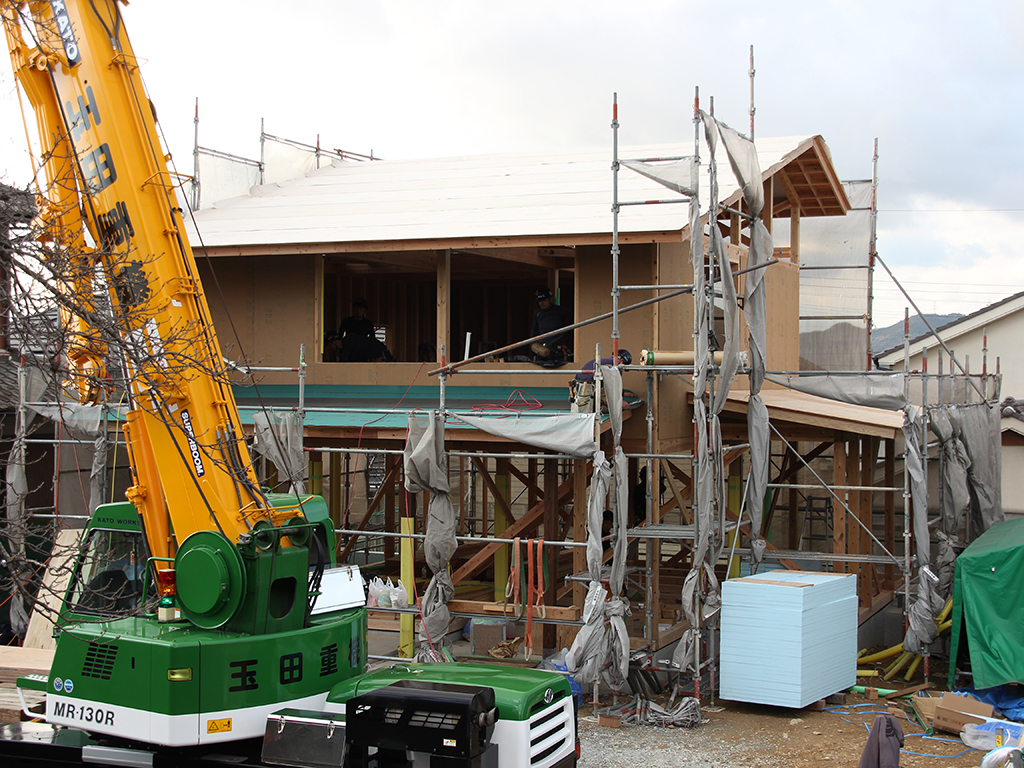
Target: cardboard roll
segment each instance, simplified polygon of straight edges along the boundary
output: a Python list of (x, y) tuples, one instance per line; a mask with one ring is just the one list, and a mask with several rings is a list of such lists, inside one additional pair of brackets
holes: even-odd
[[(695, 352), (691, 350), (653, 350), (644, 349), (641, 353), (640, 365), (695, 365)], [(720, 351), (713, 353), (714, 364), (721, 365), (724, 354)]]

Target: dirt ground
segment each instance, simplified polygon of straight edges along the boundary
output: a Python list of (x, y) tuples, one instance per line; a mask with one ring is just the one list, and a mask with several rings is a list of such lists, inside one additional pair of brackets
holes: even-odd
[[(702, 713), (708, 722), (692, 730), (645, 727), (609, 728), (597, 725), (591, 705), (580, 710), (583, 765), (605, 766), (620, 762), (607, 757), (619, 750), (632, 752), (643, 751), (646, 765), (660, 764), (654, 756), (660, 751), (681, 748), (686, 755), (699, 754), (708, 764), (716, 766), (761, 766), (765, 768), (819, 768), (823, 765), (857, 766), (875, 716), (886, 712), (886, 702), (847, 693), (847, 704), (818, 711), (808, 708), (800, 710), (732, 702), (704, 703)], [(979, 766), (984, 752), (968, 749), (956, 735), (937, 731), (928, 739), (921, 727), (900, 712), (898, 716), (905, 735), (905, 745), (900, 762), (901, 768), (962, 768)], [(592, 759), (587, 760), (589, 746)]]

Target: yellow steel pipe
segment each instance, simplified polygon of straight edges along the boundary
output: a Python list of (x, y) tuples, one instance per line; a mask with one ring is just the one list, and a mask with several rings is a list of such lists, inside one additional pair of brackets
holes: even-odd
[(952, 597), (947, 602), (945, 606), (936, 619), (936, 623), (941, 625), (948, 617), (951, 612), (953, 603)]
[(857, 659), (859, 664), (872, 663), (897, 655), (903, 652), (903, 646), (901, 642), (900, 644), (868, 656), (863, 656)]
[[(400, 572), (401, 580), (407, 591), (407, 595), (410, 605), (414, 605), (414, 588), (415, 584), (414, 567), (414, 555), (413, 538), (415, 518), (411, 517), (401, 517), (401, 533), (406, 534), (400, 540)], [(402, 613), (400, 617), (400, 639), (398, 655), (403, 658), (412, 658), (414, 650), (414, 614)]]
[(912, 660), (913, 655), (906, 651), (886, 672), (883, 676), (883, 679), (888, 681), (893, 677), (905, 666)]
[(916, 654), (906, 673), (903, 680), (907, 681), (911, 680), (922, 660), (923, 656)]

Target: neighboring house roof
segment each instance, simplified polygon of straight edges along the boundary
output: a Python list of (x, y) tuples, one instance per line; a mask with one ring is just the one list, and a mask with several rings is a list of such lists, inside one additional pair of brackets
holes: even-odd
[(0, 411), (9, 411), (15, 409), (19, 404), (18, 368), (16, 359), (12, 359), (10, 354), (5, 350), (0, 352)]
[[(189, 236), (194, 248), (215, 255), (368, 251), (387, 243), (389, 251), (435, 247), (500, 246), (533, 238), (577, 244), (589, 234), (607, 240), (612, 229), (612, 155), (610, 147), (601, 149), (355, 163), (341, 161), (293, 180), (254, 187), (249, 195), (225, 200), (194, 214), (202, 239), (188, 222)], [(800, 200), (801, 216), (844, 215), (850, 204), (831, 164), (827, 147), (820, 136), (757, 139), (756, 145), (763, 178), (778, 175), (776, 216), (788, 209), (794, 195)], [(621, 233), (679, 233), (689, 224), (686, 204), (624, 206), (618, 221)], [(619, 202), (678, 199), (678, 195), (624, 167), (619, 173)], [(621, 148), (620, 160), (693, 155), (693, 143)], [(717, 156), (721, 202), (734, 206), (741, 196), (721, 144)], [(708, 200), (706, 147), (702, 149), (701, 204), (705, 211)]]
[[(985, 307), (946, 324), (936, 329), (944, 341), (948, 342), (964, 334), (989, 325), (996, 321), (1016, 313), (1024, 309), (1024, 292), (1020, 292)], [(902, 343), (875, 356), (880, 364), (890, 365), (903, 361), (904, 349)], [(911, 357), (920, 353), (923, 348), (935, 346), (934, 334), (928, 332), (918, 336), (910, 341), (909, 352)]]
[(1000, 403), (1001, 413), (1001, 431), (1011, 431), (1024, 436), (1024, 400), (1017, 400), (1011, 397), (1007, 397)]

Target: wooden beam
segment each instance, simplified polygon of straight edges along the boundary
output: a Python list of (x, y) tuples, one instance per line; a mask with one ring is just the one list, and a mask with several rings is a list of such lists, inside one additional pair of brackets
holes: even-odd
[[(683, 498), (681, 491), (677, 485), (677, 481), (672, 472), (671, 466), (667, 459), (660, 459), (661, 463), (667, 467), (665, 474), (674, 498), (675, 502), (679, 509), (685, 524), (689, 525), (692, 524), (692, 518), (687, 513)], [(689, 489), (687, 489), (686, 497), (690, 496)]]
[[(520, 247), (489, 249), (459, 249), (460, 253), (496, 260), (507, 261), (541, 267), (547, 269), (557, 269), (561, 266), (553, 255), (553, 249), (547, 249)], [(543, 255), (543, 250), (547, 250), (549, 255)], [(567, 255), (566, 258), (572, 258), (572, 255)]]
[[(457, 584), (474, 575), (484, 568), (499, 548), (506, 545), (499, 543), (491, 543), (486, 545), (452, 575), (453, 584)], [(544, 510), (544, 505), (543, 501), (530, 509), (521, 517), (509, 526), (503, 534), (503, 538), (515, 538), (525, 531), (534, 530), (539, 526), (542, 521)], [(558, 487), (558, 498), (559, 502), (570, 495), (573, 481), (570, 477)]]
[(472, 459), (484, 484), (490, 493), (495, 497), (496, 509), (501, 511), (506, 517), (507, 521), (511, 522), (514, 518), (508, 499), (505, 496), (501, 491), (485, 465), (482, 458), (478, 457), (473, 457)]
[[(335, 242), (331, 241), (250, 245), (212, 246), (193, 248), (194, 252), (211, 258), (233, 256), (262, 256), (346, 253), (387, 252), (391, 251), (408, 252), (443, 249), (460, 250), (481, 248), (532, 247), (575, 247), (589, 245), (611, 245), (611, 232), (582, 235), (536, 235), (519, 237), (445, 238), (419, 240)], [(644, 232), (619, 232), (619, 244), (665, 242), (679, 243), (683, 230)]]
[[(402, 466), (401, 461), (396, 463), (388, 470), (365, 513), (357, 525), (356, 530), (363, 531), (382, 500), (385, 496), (387, 487), (394, 482), (399, 470)], [(353, 535), (345, 545), (338, 557), (338, 563), (345, 563), (354, 548), (359, 537)]]
[(388, 267), (397, 271), (428, 274), (433, 272), (436, 266), (436, 255), (429, 251), (408, 251), (402, 252), (386, 251), (376, 252), (358, 252), (350, 258), (333, 262), (328, 260), (325, 265), (325, 270), (329, 275), (336, 272), (345, 274), (360, 273), (358, 265), (363, 265), (361, 272), (365, 276), (373, 275), (376, 270), (367, 270), (365, 266)]
[[(519, 603), (511, 603), (506, 606), (503, 602), (493, 602), (455, 599), (448, 602), (447, 606), (450, 611), (461, 613), (491, 614), (517, 616), (522, 609)], [(574, 621), (579, 620), (582, 614), (582, 606), (561, 607), (557, 606), (544, 606), (539, 609), (534, 605), (533, 613), (534, 619), (550, 619)], [(525, 610), (522, 614), (525, 618)]]
[(537, 477), (536, 466), (537, 460), (533, 459), (528, 459), (531, 471), (529, 476), (513, 464), (509, 463), (509, 470), (511, 474), (521, 481), (528, 491), (528, 495), (531, 505), (543, 497), (543, 492), (537, 483)]

